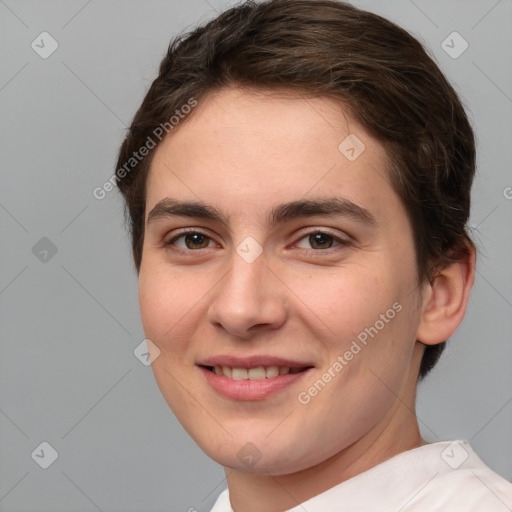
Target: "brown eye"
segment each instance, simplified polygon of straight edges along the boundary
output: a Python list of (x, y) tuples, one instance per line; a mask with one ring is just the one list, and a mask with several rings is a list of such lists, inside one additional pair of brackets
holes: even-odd
[(167, 245), (171, 245), (175, 246), (180, 249), (185, 250), (203, 249), (208, 247), (211, 241), (211, 238), (199, 232), (188, 232), (180, 235), (167, 242)]
[(300, 241), (295, 246), (305, 249), (309, 249), (324, 250), (334, 247), (342, 245), (347, 245), (348, 242), (329, 234), (324, 232), (316, 231), (317, 232), (310, 233), (302, 237)]
[(186, 246), (190, 249), (204, 248), (208, 246), (208, 237), (199, 233), (194, 233), (185, 235), (185, 242)]
[(323, 249), (330, 248), (332, 245), (334, 240), (333, 237), (324, 233), (316, 233), (309, 235), (308, 240), (312, 247), (318, 249)]

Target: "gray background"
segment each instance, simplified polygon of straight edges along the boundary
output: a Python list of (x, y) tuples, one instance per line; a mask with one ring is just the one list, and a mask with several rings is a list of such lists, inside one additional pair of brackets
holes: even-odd
[[(91, 193), (113, 173), (116, 153), (126, 127), (152, 81), (171, 36), (209, 18), (229, 4), (221, 0), (161, 1), (80, 0), (74, 1), (0, 0), (0, 82), (2, 186), (0, 190), (1, 253), (0, 276), (1, 347), (0, 360), (0, 511), (167, 511), (208, 510), (225, 484), (223, 470), (205, 456), (187, 436), (165, 404), (150, 372), (132, 353), (144, 337), (138, 314), (136, 278), (123, 225), (122, 204), (116, 191), (99, 202)], [(466, 438), (489, 466), (512, 480), (512, 297), (511, 246), (512, 176), (510, 172), (512, 130), (511, 1), (363, 0), (353, 3), (388, 17), (418, 36), (429, 48), (464, 100), (477, 133), (479, 149), (479, 171), (474, 190), (471, 220), (480, 249), (477, 278), (465, 321), (451, 341), (439, 366), (420, 388), (417, 410), (424, 436), (430, 440)], [(59, 457), (48, 469), (42, 469), (30, 455), (44, 440), (54, 447)], [(470, 44), (468, 50), (454, 60), (440, 45), (455, 30)], [(45, 30), (60, 44), (51, 56), (43, 60), (30, 45)]]

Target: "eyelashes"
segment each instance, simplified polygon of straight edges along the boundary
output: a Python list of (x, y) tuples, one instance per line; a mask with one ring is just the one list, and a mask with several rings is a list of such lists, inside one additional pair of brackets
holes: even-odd
[[(337, 243), (337, 245), (332, 245), (328, 247), (319, 247), (311, 249), (324, 251), (335, 247), (348, 245), (348, 241), (344, 240), (329, 233), (324, 231), (319, 230), (315, 230), (306, 234), (299, 238), (299, 242), (304, 240), (308, 243), (318, 244), (322, 245), (325, 241), (330, 239), (333, 243)], [(294, 244), (297, 245), (297, 242)]]
[[(174, 246), (176, 241), (182, 238), (185, 240), (189, 237), (189, 240), (192, 239), (194, 240), (191, 242), (199, 245), (204, 244), (204, 240), (213, 241), (213, 239), (207, 235), (199, 231), (195, 230), (188, 230), (190, 231), (185, 231), (178, 235), (173, 238), (166, 243), (167, 246)], [(179, 248), (183, 251), (192, 250), (203, 249), (207, 247), (201, 247), (192, 249), (186, 246), (185, 248), (181, 247)]]
[[(340, 247), (342, 248), (351, 244), (348, 240), (338, 237), (326, 230), (316, 229), (302, 234), (292, 246), (297, 248), (302, 251), (313, 252), (324, 252), (334, 250)], [(210, 248), (215, 245), (215, 241), (208, 234), (196, 229), (190, 229), (184, 231), (164, 242), (165, 246), (170, 248), (175, 251), (183, 254), (187, 253), (200, 252)], [(310, 245), (306, 248), (304, 245)], [(182, 242), (178, 245), (178, 241)]]

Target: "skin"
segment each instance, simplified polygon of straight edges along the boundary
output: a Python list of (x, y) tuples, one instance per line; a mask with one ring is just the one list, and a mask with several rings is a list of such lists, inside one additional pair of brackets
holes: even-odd
[[(159, 388), (177, 418), (205, 453), (225, 467), (232, 505), (235, 512), (284, 511), (401, 452), (422, 445), (414, 408), (417, 377), (424, 346), (446, 340), (461, 322), (474, 276), (474, 252), (465, 260), (441, 269), (433, 281), (419, 285), (411, 226), (404, 207), (389, 181), (386, 149), (344, 110), (341, 103), (325, 98), (306, 99), (290, 94), (229, 87), (208, 95), (156, 150), (147, 181), (146, 218), (157, 203), (167, 197), (210, 204), (227, 217), (226, 225), (209, 219), (163, 216), (146, 224), (139, 284), (139, 298), (144, 332), (160, 351), (152, 365)], [(210, 387), (197, 363), (220, 353), (245, 357), (262, 354), (309, 362), (314, 368), (287, 388), (263, 400), (239, 401), (220, 396)], [(334, 196), (346, 198), (369, 211), (376, 221), (374, 226), (349, 216), (318, 215), (287, 220), (272, 227), (267, 215), (278, 203)], [(307, 405), (296, 398), (319, 379), (365, 328), (369, 328), (397, 302), (402, 308)], [(355, 161), (350, 161), (337, 148), (349, 133), (355, 134), (367, 147)], [(249, 264), (235, 250), (248, 235), (255, 239), (264, 252)], [(251, 468), (236, 455), (250, 441), (262, 456)], [(179, 236), (181, 228), (193, 228), (210, 238), (196, 240)], [(329, 234), (320, 247), (308, 235), (317, 230)]]

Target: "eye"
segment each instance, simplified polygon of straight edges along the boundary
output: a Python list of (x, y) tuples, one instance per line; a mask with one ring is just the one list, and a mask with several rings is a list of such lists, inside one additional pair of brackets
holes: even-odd
[(347, 245), (350, 243), (345, 240), (343, 240), (328, 233), (320, 231), (314, 231), (302, 237), (296, 246), (304, 249), (308, 249), (312, 248), (315, 249), (324, 250), (329, 249), (333, 247)]
[(200, 232), (196, 231), (190, 231), (186, 232), (183, 232), (179, 235), (164, 243), (169, 246), (173, 246), (183, 251), (192, 250), (203, 249), (208, 248), (213, 241), (210, 237)]

